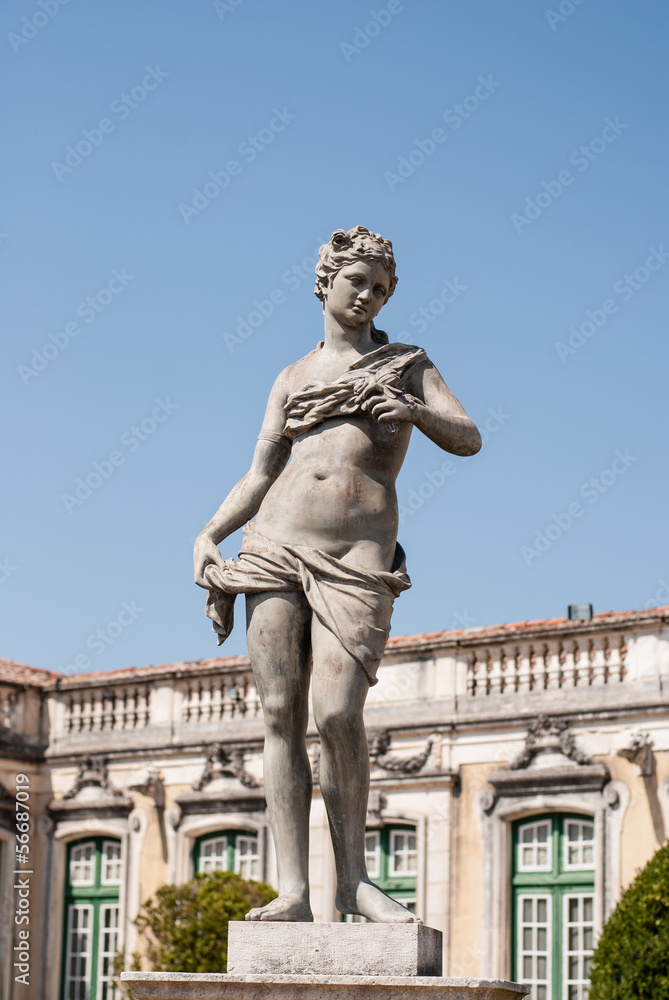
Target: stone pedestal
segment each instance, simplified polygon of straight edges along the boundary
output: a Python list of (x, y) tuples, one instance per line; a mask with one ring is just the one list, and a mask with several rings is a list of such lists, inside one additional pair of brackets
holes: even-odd
[(442, 959), (442, 933), (421, 924), (378, 924), (259, 922), (238, 922), (229, 923), (228, 972), (212, 974), (166, 973), (123, 973), (121, 978), (136, 1000), (523, 1000), (530, 988), (506, 981), (441, 977)]
[(442, 933), (423, 924), (263, 922), (230, 921), (229, 928), (227, 972), (237, 976), (260, 975), (382, 976), (391, 977), (422, 976), (442, 976)]
[(358, 976), (288, 975), (235, 976), (228, 974), (146, 973), (122, 973), (121, 980), (131, 989), (134, 1000), (521, 1000), (530, 992), (528, 987), (506, 981), (469, 978)]

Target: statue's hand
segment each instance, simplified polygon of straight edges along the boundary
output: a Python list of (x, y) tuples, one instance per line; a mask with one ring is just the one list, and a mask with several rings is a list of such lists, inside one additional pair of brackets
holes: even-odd
[(415, 423), (417, 410), (420, 404), (415, 397), (387, 386), (376, 388), (369, 394), (361, 406), (381, 423)]
[(205, 532), (201, 532), (198, 536), (195, 543), (193, 556), (194, 564), (194, 575), (195, 583), (205, 589), (209, 589), (205, 578), (204, 573), (207, 566), (212, 563), (222, 568), (224, 567), (224, 562), (216, 545), (210, 537)]

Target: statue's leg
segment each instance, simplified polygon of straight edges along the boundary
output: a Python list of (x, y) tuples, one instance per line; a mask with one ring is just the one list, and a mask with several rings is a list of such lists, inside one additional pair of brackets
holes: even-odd
[(305, 740), (308, 717), (310, 634), (311, 611), (302, 592), (247, 596), (247, 641), (251, 663), (264, 714), (265, 742), (263, 758), (265, 791), (277, 858), (279, 897), (265, 907), (252, 909), (245, 919), (265, 920), (312, 921), (308, 881), (309, 821), (312, 781)]
[(337, 874), (336, 906), (341, 912), (361, 915), (374, 922), (417, 922), (416, 916), (369, 881), (364, 856), (364, 841), (369, 785), (369, 764), (368, 747), (363, 718), (363, 709), (369, 686), (367, 677), (359, 664), (346, 651), (335, 636), (313, 616), (312, 629), (313, 677), (312, 683), (314, 716), (321, 740), (320, 771), (320, 785), (327, 811), (333, 844)]

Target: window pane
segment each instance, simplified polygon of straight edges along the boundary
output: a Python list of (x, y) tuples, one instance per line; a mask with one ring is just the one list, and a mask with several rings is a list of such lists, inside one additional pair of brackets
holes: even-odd
[(391, 831), (390, 846), (390, 875), (415, 875), (417, 871), (417, 841), (415, 833), (411, 833), (403, 831)]
[(98, 981), (98, 989), (97, 994), (100, 1000), (115, 1000), (116, 993), (113, 981), (113, 969), (118, 940), (119, 912), (119, 905), (105, 905), (100, 908), (99, 920), (98, 967), (97, 977)]
[(228, 870), (227, 847), (227, 837), (216, 837), (202, 842), (200, 846), (199, 872), (204, 873), (219, 870), (221, 871)]
[(593, 919), (594, 907), (594, 897), (590, 894), (581, 893), (564, 896), (564, 923), (563, 936), (567, 943), (564, 954), (563, 969), (567, 997), (574, 997), (578, 1000), (585, 1000), (590, 971), (594, 933)]
[(91, 932), (92, 918), (92, 906), (88, 904), (75, 904), (68, 907), (67, 922), (66, 953), (66, 965), (67, 973), (65, 987), (65, 993), (69, 1000), (87, 1000), (90, 990), (92, 936)]
[(120, 842), (114, 841), (106, 841), (103, 843), (102, 858), (102, 868), (101, 879), (103, 884), (107, 885), (114, 884), (118, 885), (121, 881), (121, 872), (122, 868), (121, 857), (121, 847)]
[(551, 957), (549, 943), (551, 939), (550, 930), (550, 896), (529, 894), (518, 897), (518, 921), (517, 936), (519, 952), (517, 958), (517, 968), (522, 971), (521, 975), (522, 981), (531, 987), (531, 997), (535, 999), (541, 995), (547, 998), (551, 975), (550, 968)]
[(238, 835), (236, 841), (236, 870), (239, 875), (246, 879), (252, 879), (257, 880), (259, 877), (259, 865), (258, 842), (257, 837)]
[(70, 856), (70, 885), (93, 885), (95, 880), (95, 842), (91, 841), (86, 843), (72, 846)]
[(564, 864), (567, 869), (592, 867), (594, 860), (594, 824), (590, 821), (565, 821), (563, 830), (564, 838)]
[(551, 835), (552, 825), (550, 819), (523, 825), (519, 831), (520, 844), (518, 854), (518, 871), (548, 871), (552, 869), (551, 856)]
[(369, 876), (373, 878), (380, 876), (380, 833), (377, 831), (366, 833), (365, 838), (365, 857), (367, 869)]

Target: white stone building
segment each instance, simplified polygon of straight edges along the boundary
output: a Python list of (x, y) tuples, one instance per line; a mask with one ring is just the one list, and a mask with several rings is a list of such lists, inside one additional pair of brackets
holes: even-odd
[[(372, 767), (367, 840), (368, 862), (376, 880), (444, 934), (444, 975), (513, 978), (532, 983), (534, 1000), (578, 1000), (585, 995), (589, 953), (599, 930), (623, 889), (666, 838), (669, 827), (669, 606), (638, 612), (600, 614), (588, 621), (551, 620), (391, 639), (366, 709)], [(134, 920), (143, 901), (163, 883), (185, 881), (197, 870), (232, 868), (249, 877), (275, 882), (274, 859), (262, 785), (262, 716), (247, 658), (232, 657), (67, 677), (0, 660), (0, 1000), (111, 1000), (110, 960), (117, 948), (140, 951)], [(312, 904), (317, 921), (339, 920), (334, 904), (334, 865), (323, 804), (316, 783), (311, 823)], [(310, 751), (315, 778), (318, 772), (318, 739), (310, 726)], [(29, 964), (29, 990), (18, 980)]]

